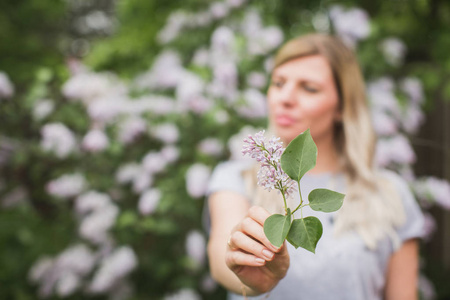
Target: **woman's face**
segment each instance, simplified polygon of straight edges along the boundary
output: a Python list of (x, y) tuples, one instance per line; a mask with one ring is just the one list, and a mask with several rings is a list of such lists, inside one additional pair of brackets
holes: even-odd
[(271, 84), (268, 90), (268, 98), (269, 120), (276, 133), (285, 143), (289, 143), (293, 139), (299, 134), (310, 128), (311, 134), (315, 142), (319, 143), (323, 140), (333, 141), (333, 130), (335, 121), (340, 118), (338, 94), (336, 89), (332, 72), (330, 65), (324, 57), (319, 55), (312, 55), (291, 60), (277, 67), (272, 73)]

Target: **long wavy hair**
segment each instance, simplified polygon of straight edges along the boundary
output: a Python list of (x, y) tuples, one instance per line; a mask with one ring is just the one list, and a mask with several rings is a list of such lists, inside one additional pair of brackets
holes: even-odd
[[(345, 232), (352, 231), (358, 232), (370, 249), (375, 248), (378, 240), (388, 235), (398, 247), (398, 240), (394, 227), (401, 225), (405, 218), (401, 200), (393, 185), (382, 177), (374, 166), (374, 158), (376, 138), (372, 125), (366, 95), (364, 80), (358, 63), (354, 53), (338, 38), (330, 35), (318, 34), (309, 34), (289, 41), (282, 46), (275, 57), (274, 69), (296, 58), (314, 55), (321, 55), (327, 60), (332, 70), (335, 84), (339, 98), (339, 107), (342, 117), (341, 122), (335, 122), (334, 133), (335, 146), (340, 158), (341, 168), (345, 175), (347, 183), (346, 196), (343, 207), (339, 210), (335, 223), (335, 234), (339, 235)], [(283, 210), (281, 201), (274, 199), (277, 193), (269, 193), (256, 186), (256, 178), (257, 167), (243, 173), (248, 189), (255, 204), (260, 205), (273, 212), (279, 212)], [(269, 131), (272, 131), (269, 123)]]

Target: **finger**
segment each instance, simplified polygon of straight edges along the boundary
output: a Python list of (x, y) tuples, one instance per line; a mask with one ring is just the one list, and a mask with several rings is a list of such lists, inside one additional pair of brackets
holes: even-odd
[(267, 210), (259, 206), (252, 206), (248, 211), (248, 216), (250, 217), (259, 223), (259, 224), (264, 225), (265, 220), (271, 215)]
[(257, 267), (264, 266), (265, 264), (265, 260), (259, 257), (257, 257), (251, 254), (245, 253), (241, 251), (227, 251), (225, 259), (227, 265), (231, 270), (235, 270), (240, 267), (245, 266), (250, 266)]
[(267, 210), (261, 207), (257, 206), (254, 206), (249, 209), (248, 213), (248, 217), (254, 220), (261, 225), (261, 228), (259, 233), (257, 233), (259, 237), (258, 239), (267, 247), (273, 251), (275, 252), (279, 252), (281, 247), (277, 247), (270, 242), (267, 238), (264, 232), (264, 228), (263, 228), (265, 220), (271, 215)]
[(253, 219), (249, 217), (243, 219), (240, 224), (240, 231), (250, 236), (259, 242), (270, 250), (274, 252), (278, 252), (280, 250), (276, 246), (272, 245), (265, 235), (263, 226), (259, 223)]
[(267, 261), (271, 261), (275, 254), (262, 244), (245, 234), (237, 230), (231, 237), (231, 244), (242, 251), (252, 254), (263, 259)]

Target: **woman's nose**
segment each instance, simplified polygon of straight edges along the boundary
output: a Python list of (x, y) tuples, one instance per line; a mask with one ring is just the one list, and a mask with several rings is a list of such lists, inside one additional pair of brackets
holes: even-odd
[(280, 91), (279, 100), (280, 104), (287, 105), (289, 105), (290, 106), (295, 104), (296, 102), (296, 96), (295, 89), (293, 86), (289, 85), (285, 85)]

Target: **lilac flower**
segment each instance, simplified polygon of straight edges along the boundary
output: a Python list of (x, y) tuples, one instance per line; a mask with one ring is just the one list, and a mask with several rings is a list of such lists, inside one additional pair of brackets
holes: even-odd
[(92, 212), (83, 218), (79, 228), (79, 233), (81, 237), (96, 244), (100, 244), (104, 243), (108, 241), (108, 236), (107, 232), (115, 223), (117, 217), (119, 213), (119, 210), (114, 204), (110, 203), (106, 206), (102, 207), (102, 209), (96, 210)]
[(429, 177), (421, 179), (415, 183), (413, 187), (415, 191), (417, 196), (426, 204), (435, 202), (442, 207), (450, 211), (450, 184), (448, 181), (436, 178), (437, 177)]
[(147, 128), (147, 124), (146, 123), (142, 118), (138, 117), (131, 117), (129, 118), (119, 125), (119, 131), (118, 138), (122, 143), (127, 144), (131, 143), (132, 142), (140, 135), (145, 132)]
[(164, 147), (163, 147), (160, 152), (162, 156), (165, 160), (167, 163), (171, 163), (175, 162), (178, 158), (180, 154), (180, 152), (178, 148), (172, 145), (168, 145)]
[(134, 252), (130, 247), (126, 246), (122, 246), (114, 251), (114, 252), (105, 258), (103, 260), (99, 269), (94, 276), (93, 281), (90, 287), (90, 291), (94, 293), (103, 293), (107, 291), (112, 288), (117, 281), (124, 277), (129, 273), (136, 268), (137, 264), (137, 258)]
[(144, 215), (148, 215), (154, 212), (158, 205), (161, 197), (161, 193), (159, 189), (154, 188), (152, 189), (146, 190), (141, 196), (139, 200), (138, 207), (140, 213)]
[(330, 18), (337, 33), (348, 45), (354, 47), (357, 41), (367, 38), (370, 34), (370, 21), (368, 15), (364, 10), (357, 8), (345, 9), (339, 5), (335, 5), (330, 8)]
[(46, 125), (42, 127), (41, 132), (42, 137), (41, 146), (45, 151), (50, 151), (55, 153), (57, 157), (62, 158), (66, 157), (76, 149), (76, 141), (75, 136), (66, 126), (61, 123), (52, 123)]
[(222, 154), (223, 150), (224, 147), (222, 142), (216, 138), (208, 138), (203, 140), (198, 144), (198, 148), (201, 153), (208, 155), (215, 156), (219, 156)]
[(229, 8), (225, 3), (221, 2), (216, 2), (211, 4), (209, 10), (211, 14), (214, 19), (219, 19), (223, 18), (227, 16), (229, 12)]
[(142, 161), (143, 166), (145, 170), (146, 171), (150, 174), (154, 174), (162, 172), (165, 168), (167, 164), (167, 163), (163, 158), (161, 153), (159, 152), (152, 151), (145, 155)]
[(406, 51), (407, 50), (405, 45), (400, 39), (392, 37), (388, 38), (387, 38), (381, 43), (380, 47), (383, 54), (387, 62), (391, 65), (395, 67), (400, 66), (403, 62)]
[(105, 133), (101, 130), (97, 129), (92, 129), (94, 130), (89, 131), (83, 139), (82, 144), (83, 149), (84, 149), (89, 152), (97, 152), (101, 151), (105, 149), (109, 146), (109, 140)]
[(398, 132), (398, 126), (396, 120), (390, 114), (386, 113), (386, 111), (381, 109), (373, 108), (371, 111), (372, 118), (372, 122), (374, 127), (375, 132), (379, 135), (386, 136), (392, 135)]
[(242, 155), (247, 155), (255, 159), (261, 164), (261, 168), (258, 172), (258, 184), (269, 191), (276, 189), (280, 191), (286, 198), (290, 197), (295, 190), (295, 182), (281, 169), (281, 156), (284, 150), (280, 138), (274, 137), (266, 141), (264, 134), (265, 131), (261, 131), (253, 136), (249, 135), (248, 138), (244, 139), (244, 145), (242, 151)]
[(186, 239), (186, 250), (188, 255), (196, 264), (200, 266), (204, 263), (205, 259), (205, 255), (206, 243), (204, 236), (198, 231), (194, 230), (190, 232), (189, 232)]
[(154, 178), (152, 173), (150, 173), (144, 169), (141, 169), (140, 173), (133, 179), (132, 188), (134, 192), (139, 194), (143, 192), (147, 189), (153, 184)]
[(237, 111), (241, 116), (252, 119), (265, 117), (267, 114), (266, 98), (264, 94), (262, 94), (259, 90), (255, 89), (249, 89), (244, 91), (242, 97), (245, 101), (244, 106), (238, 107)]
[(54, 104), (52, 100), (45, 99), (37, 101), (34, 105), (33, 110), (33, 115), (34, 119), (39, 120), (41, 120), (45, 118), (54, 111)]
[(252, 72), (246, 77), (247, 83), (250, 87), (255, 88), (261, 89), (262, 88), (266, 85), (267, 81), (266, 75), (264, 73), (258, 72)]
[(179, 137), (179, 130), (177, 126), (175, 124), (171, 123), (165, 123), (157, 126), (151, 130), (153, 136), (166, 144), (172, 144), (178, 141)]
[(164, 299), (165, 300), (199, 300), (202, 298), (201, 297), (195, 290), (186, 288), (184, 289), (178, 290), (178, 291), (165, 296)]
[(142, 170), (142, 166), (136, 163), (128, 163), (126, 164), (121, 166), (118, 170), (115, 177), (117, 182), (122, 184), (126, 183), (131, 182), (141, 174)]
[(210, 168), (207, 166), (199, 163), (195, 163), (189, 168), (186, 173), (186, 187), (189, 195), (194, 198), (198, 198), (204, 196), (206, 192), (209, 179), (210, 175)]
[(90, 191), (85, 193), (84, 193), (77, 197), (75, 201), (75, 207), (78, 214), (83, 215), (95, 211), (100, 210), (107, 206), (111, 203), (111, 199), (108, 194), (101, 193), (96, 191)]
[(14, 94), (14, 87), (6, 73), (0, 71), (0, 99), (5, 98), (9, 98), (13, 96)]
[(416, 158), (415, 154), (408, 140), (405, 136), (401, 135), (396, 135), (391, 138), (381, 139), (377, 142), (376, 149), (375, 160), (379, 166), (385, 167), (391, 164), (406, 165), (410, 164), (414, 162)]
[(423, 104), (422, 103), (424, 99), (424, 95), (422, 83), (418, 78), (412, 77), (408, 77), (403, 80), (400, 84), (400, 88), (405, 92), (410, 99), (412, 103), (413, 103), (417, 105)]
[(67, 174), (49, 182), (46, 187), (48, 193), (51, 195), (63, 198), (67, 198), (75, 196), (79, 194), (85, 189), (86, 183), (84, 176), (80, 174)]

